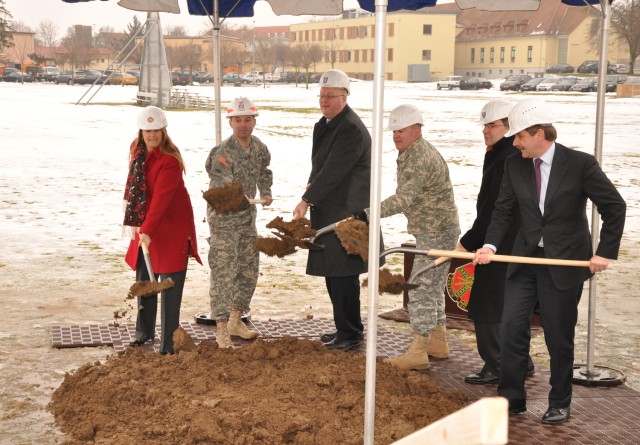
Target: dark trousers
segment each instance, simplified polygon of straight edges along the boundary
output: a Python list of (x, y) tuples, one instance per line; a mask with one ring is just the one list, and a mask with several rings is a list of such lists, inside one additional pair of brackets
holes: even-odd
[[(156, 274), (155, 280), (159, 276), (161, 281), (170, 278), (175, 282), (175, 286), (161, 292), (161, 326), (160, 353), (173, 353), (173, 333), (179, 326), (181, 301), (187, 272), (186, 270), (168, 274)], [(138, 297), (138, 313), (136, 323), (136, 339), (142, 341), (153, 340), (155, 336), (155, 330), (158, 301), (158, 294), (146, 297)], [(136, 281), (142, 281), (150, 280), (142, 252), (140, 249), (136, 269)]]
[[(549, 407), (566, 408), (571, 404), (574, 351), (574, 338), (578, 312), (577, 307), (583, 286), (564, 290), (557, 289), (553, 282), (549, 273), (549, 266), (533, 265), (524, 265), (506, 281), (504, 305), (501, 334), (501, 370), (498, 394), (508, 399), (511, 409), (526, 405), (525, 381), (530, 343), (530, 321), (536, 302), (539, 303), (540, 314), (547, 348), (550, 356), (550, 378)], [(543, 249), (537, 249), (535, 256), (544, 257)]]
[[(479, 354), (484, 362), (482, 371), (487, 371), (499, 377), (501, 368), (500, 337), (501, 323), (478, 322), (474, 320), (474, 326), (476, 337), (476, 342)], [(530, 355), (528, 355), (527, 364), (527, 371), (535, 371), (535, 366)]]
[(363, 332), (363, 325), (361, 320), (360, 307), (360, 288), (359, 277), (357, 276), (335, 277), (325, 277), (326, 286), (333, 308), (334, 323), (338, 332), (338, 338), (342, 340), (352, 340), (361, 337)]

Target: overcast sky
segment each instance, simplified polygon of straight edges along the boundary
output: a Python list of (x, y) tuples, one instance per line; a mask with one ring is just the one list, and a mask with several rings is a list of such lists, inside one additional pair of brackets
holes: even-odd
[[(146, 14), (123, 8), (117, 5), (117, 0), (84, 2), (78, 3), (66, 3), (61, 0), (4, 0), (6, 8), (13, 15), (13, 20), (22, 22), (34, 29), (43, 21), (50, 20), (57, 24), (60, 38), (64, 36), (68, 27), (78, 24), (89, 26), (94, 26), (97, 33), (102, 26), (111, 26), (117, 31), (124, 31), (136, 14), (141, 22), (145, 22)], [(276, 16), (267, 1), (258, 1), (254, 9), (255, 14), (254, 18), (238, 19), (229, 19), (229, 25), (245, 25), (252, 26), (254, 21), (256, 26), (262, 26), (285, 25), (293, 23), (302, 23), (308, 19), (304, 16)], [(186, 0), (179, 0), (181, 14), (161, 13), (160, 18), (162, 24), (165, 29), (170, 26), (184, 26), (187, 31), (192, 30), (194, 35), (205, 28), (206, 24), (210, 22), (204, 17), (189, 15)], [(357, 0), (345, 0), (345, 7), (357, 7)]]

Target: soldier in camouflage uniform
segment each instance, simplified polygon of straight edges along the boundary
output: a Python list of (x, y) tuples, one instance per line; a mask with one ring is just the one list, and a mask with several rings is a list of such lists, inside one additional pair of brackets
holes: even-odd
[[(219, 214), (208, 205), (207, 214), (210, 230), (210, 248), (208, 260), (211, 269), (210, 290), (211, 318), (216, 320), (217, 330), (216, 336), (219, 347), (232, 348), (231, 336), (238, 336), (249, 340), (258, 336), (258, 332), (248, 329), (241, 319), (242, 315), (250, 310), (250, 303), (257, 284), (259, 272), (259, 255), (254, 246), (257, 240), (256, 219), (257, 211), (255, 205), (230, 213)], [(205, 167), (210, 179), (210, 188), (223, 186), (235, 182), (241, 182), (248, 198), (255, 199), (257, 189), (265, 207), (271, 204), (272, 171), (268, 167), (270, 163), (270, 153), (265, 144), (252, 134), (256, 123), (257, 109), (249, 99), (239, 97), (229, 105), (227, 116), (234, 134), (212, 150), (207, 159)]]
[[(447, 164), (438, 151), (422, 137), (422, 114), (415, 106), (401, 105), (390, 113), (388, 129), (393, 130), (393, 139), (399, 154), (397, 160), (397, 184), (396, 193), (381, 202), (381, 218), (402, 213), (408, 218), (408, 232), (415, 236), (417, 249), (439, 249), (448, 250), (454, 247), (460, 233), (459, 220)], [(414, 338), (406, 353), (388, 361), (402, 369), (425, 369), (429, 367), (428, 355), (446, 359), (449, 355), (449, 348), (445, 338), (445, 301), (443, 291), (448, 270), (441, 266), (422, 273), (418, 278), (419, 287), (410, 293), (408, 307)], [(413, 270), (423, 269), (427, 262), (427, 256), (416, 255)], [(354, 216), (359, 219), (368, 220), (368, 210), (357, 212)]]

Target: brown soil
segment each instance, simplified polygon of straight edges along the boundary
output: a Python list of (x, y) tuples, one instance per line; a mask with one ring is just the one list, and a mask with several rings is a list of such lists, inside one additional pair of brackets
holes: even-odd
[[(354, 353), (329, 351), (319, 342), (288, 337), (273, 341), (258, 340), (242, 349), (219, 349), (214, 342), (204, 341), (196, 347), (185, 331), (177, 331), (175, 338), (176, 355), (162, 356), (134, 347), (120, 355), (111, 356), (103, 363), (88, 364), (65, 376), (63, 383), (54, 393), (48, 407), (66, 437), (66, 444), (90, 443), (115, 445), (146, 444), (302, 444), (329, 445), (361, 444), (363, 440), (364, 418), (365, 357)], [(389, 444), (460, 408), (467, 402), (462, 393), (445, 394), (425, 374), (403, 371), (377, 360), (375, 444)]]
[(258, 237), (255, 247), (255, 249), (269, 256), (277, 256), (281, 258), (296, 252), (296, 244), (291, 240), (269, 237)]
[(347, 253), (361, 256), (364, 261), (368, 261), (368, 224), (362, 221), (352, 219), (348, 219), (336, 226), (336, 233)]
[(161, 282), (153, 281), (137, 281), (133, 284), (131, 286), (127, 295), (131, 298), (136, 297), (145, 297), (160, 293), (162, 291), (173, 287), (175, 284), (171, 278), (167, 278)]
[(316, 231), (311, 226), (311, 222), (306, 217), (298, 218), (288, 222), (284, 221), (282, 217), (276, 217), (266, 225), (267, 228), (274, 229), (285, 235), (299, 239), (306, 239), (311, 238), (316, 235)]
[(232, 212), (247, 207), (249, 203), (244, 193), (242, 183), (238, 182), (232, 182), (232, 183), (219, 187), (211, 188), (203, 193), (203, 197), (211, 206), (215, 211), (221, 214)]
[[(381, 268), (379, 271), (379, 283), (378, 289), (380, 293), (400, 294), (404, 291), (407, 286), (406, 282), (403, 275), (399, 273), (395, 274), (385, 268)], [(362, 283), (363, 287), (368, 287), (368, 278), (365, 278)]]

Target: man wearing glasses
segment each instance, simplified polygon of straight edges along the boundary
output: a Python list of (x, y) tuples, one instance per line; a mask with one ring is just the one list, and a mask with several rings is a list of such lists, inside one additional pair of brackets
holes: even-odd
[[(368, 207), (370, 192), (370, 164), (371, 138), (367, 129), (359, 117), (347, 104), (347, 97), (350, 92), (350, 79), (342, 70), (332, 69), (323, 74), (320, 79), (319, 105), (323, 116), (314, 126), (312, 152), (312, 167), (307, 186), (300, 202), (293, 211), (294, 217), (304, 217), (310, 207), (312, 228), (319, 229), (351, 216), (357, 210)], [(322, 237), (323, 250), (309, 252), (306, 273), (313, 276), (323, 276), (332, 305), (336, 331), (322, 335), (321, 339), (328, 349), (347, 350), (359, 347), (363, 340), (363, 327), (360, 311), (360, 289), (359, 274), (367, 272), (367, 265), (358, 255), (348, 255), (335, 234), (328, 234)]]
[[(461, 238), (455, 250), (472, 252), (484, 246), (484, 239), (499, 192), (506, 158), (520, 152), (513, 145), (514, 136), (504, 137), (509, 129), (508, 115), (515, 103), (501, 99), (486, 102), (480, 113), (480, 121), (486, 150), (484, 158), (482, 180), (476, 203), (477, 216), (470, 229)], [(475, 267), (474, 280), (467, 309), (469, 318), (474, 322), (478, 352), (484, 363), (481, 370), (464, 376), (464, 382), (472, 384), (498, 384), (500, 369), (500, 327), (504, 298), (504, 292), (507, 263), (492, 263)], [(501, 254), (510, 254), (516, 234), (520, 226), (519, 215), (515, 219), (497, 252)], [(529, 356), (528, 361), (527, 376), (534, 375), (534, 364)]]

